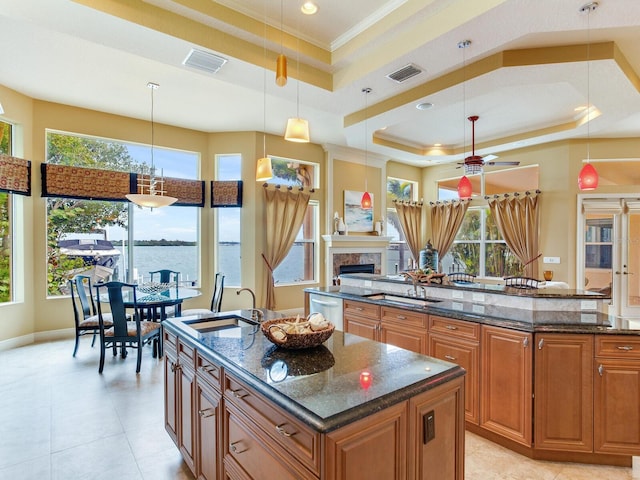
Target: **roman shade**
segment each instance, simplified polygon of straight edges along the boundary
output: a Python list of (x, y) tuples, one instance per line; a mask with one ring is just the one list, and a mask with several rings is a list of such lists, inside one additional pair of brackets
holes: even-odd
[(31, 196), (31, 161), (3, 154), (0, 154), (0, 191), (5, 192)]

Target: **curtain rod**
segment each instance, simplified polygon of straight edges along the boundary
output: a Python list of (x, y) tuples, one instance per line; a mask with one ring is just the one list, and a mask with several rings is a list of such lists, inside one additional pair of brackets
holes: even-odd
[(457, 202), (462, 203), (467, 202), (471, 202), (473, 198), (468, 198), (466, 199), (447, 200), (432, 202), (434, 201), (432, 201), (428, 203), (432, 206), (437, 205), (445, 205), (449, 203), (453, 204)]
[(400, 203), (406, 205), (413, 205), (422, 206), (423, 204), (423, 200), (419, 201), (408, 201), (395, 199), (394, 198), (393, 203)]
[[(508, 198), (511, 194), (515, 197), (519, 197), (521, 194), (518, 192), (514, 192), (510, 194), (508, 193), (503, 194), (504, 198)], [(539, 194), (543, 193), (539, 190), (537, 188), (534, 192), (526, 191), (523, 193), (527, 196), (531, 195), (532, 193)], [(485, 196), (484, 199), (487, 200), (491, 198), (498, 199), (501, 195), (496, 194), (492, 196), (494, 197), (489, 196)]]
[[(262, 184), (263, 188), (267, 188), (272, 184), (266, 183)], [(287, 190), (292, 191), (294, 187), (290, 185), (286, 186)], [(304, 191), (305, 187), (296, 187), (300, 192)], [(280, 184), (276, 184), (275, 186), (274, 184), (274, 188), (279, 189), (282, 187)], [(308, 190), (310, 193), (314, 193), (316, 188), (312, 188)]]

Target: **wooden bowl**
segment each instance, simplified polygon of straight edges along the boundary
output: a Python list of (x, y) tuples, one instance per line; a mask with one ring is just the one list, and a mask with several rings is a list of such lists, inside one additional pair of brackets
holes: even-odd
[(296, 317), (285, 317), (283, 318), (266, 321), (261, 323), (261, 329), (266, 338), (278, 347), (289, 349), (303, 349), (315, 347), (321, 344), (331, 337), (336, 327), (329, 321), (329, 327), (323, 330), (307, 333), (288, 333), (278, 325), (288, 322), (296, 321)]

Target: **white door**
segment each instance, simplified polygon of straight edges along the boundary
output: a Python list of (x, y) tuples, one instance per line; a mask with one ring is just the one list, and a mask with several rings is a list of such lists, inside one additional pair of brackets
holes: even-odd
[(640, 200), (633, 198), (587, 198), (582, 200), (582, 221), (579, 252), (582, 258), (579, 264), (578, 287), (582, 286), (587, 290), (610, 294), (612, 303), (610, 313), (623, 317), (640, 317)]

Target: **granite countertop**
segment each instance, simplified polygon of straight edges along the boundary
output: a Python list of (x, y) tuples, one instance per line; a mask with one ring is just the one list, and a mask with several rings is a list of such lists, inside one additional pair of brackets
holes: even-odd
[(393, 305), (380, 300), (370, 300), (368, 296), (384, 293), (379, 289), (372, 289), (349, 286), (306, 288), (306, 292), (321, 294), (399, 308), (457, 319), (529, 332), (566, 333), (607, 333), (640, 335), (640, 322), (629, 320), (621, 320), (609, 315), (595, 311), (577, 311), (532, 310), (444, 299), (438, 299), (424, 307), (418, 306), (413, 307)]
[[(313, 349), (287, 350), (275, 347), (262, 333), (258, 326), (241, 327), (205, 332), (200, 332), (188, 326), (196, 317), (177, 317), (163, 322), (164, 327), (191, 343), (204, 355), (319, 432), (329, 432), (464, 374), (464, 370), (457, 365), (336, 330), (324, 344)], [(209, 319), (235, 314), (248, 317), (248, 311), (214, 313)], [(367, 370), (371, 375), (371, 385), (361, 384), (361, 374)], [(267, 312), (266, 319), (278, 317), (274, 312)]]

